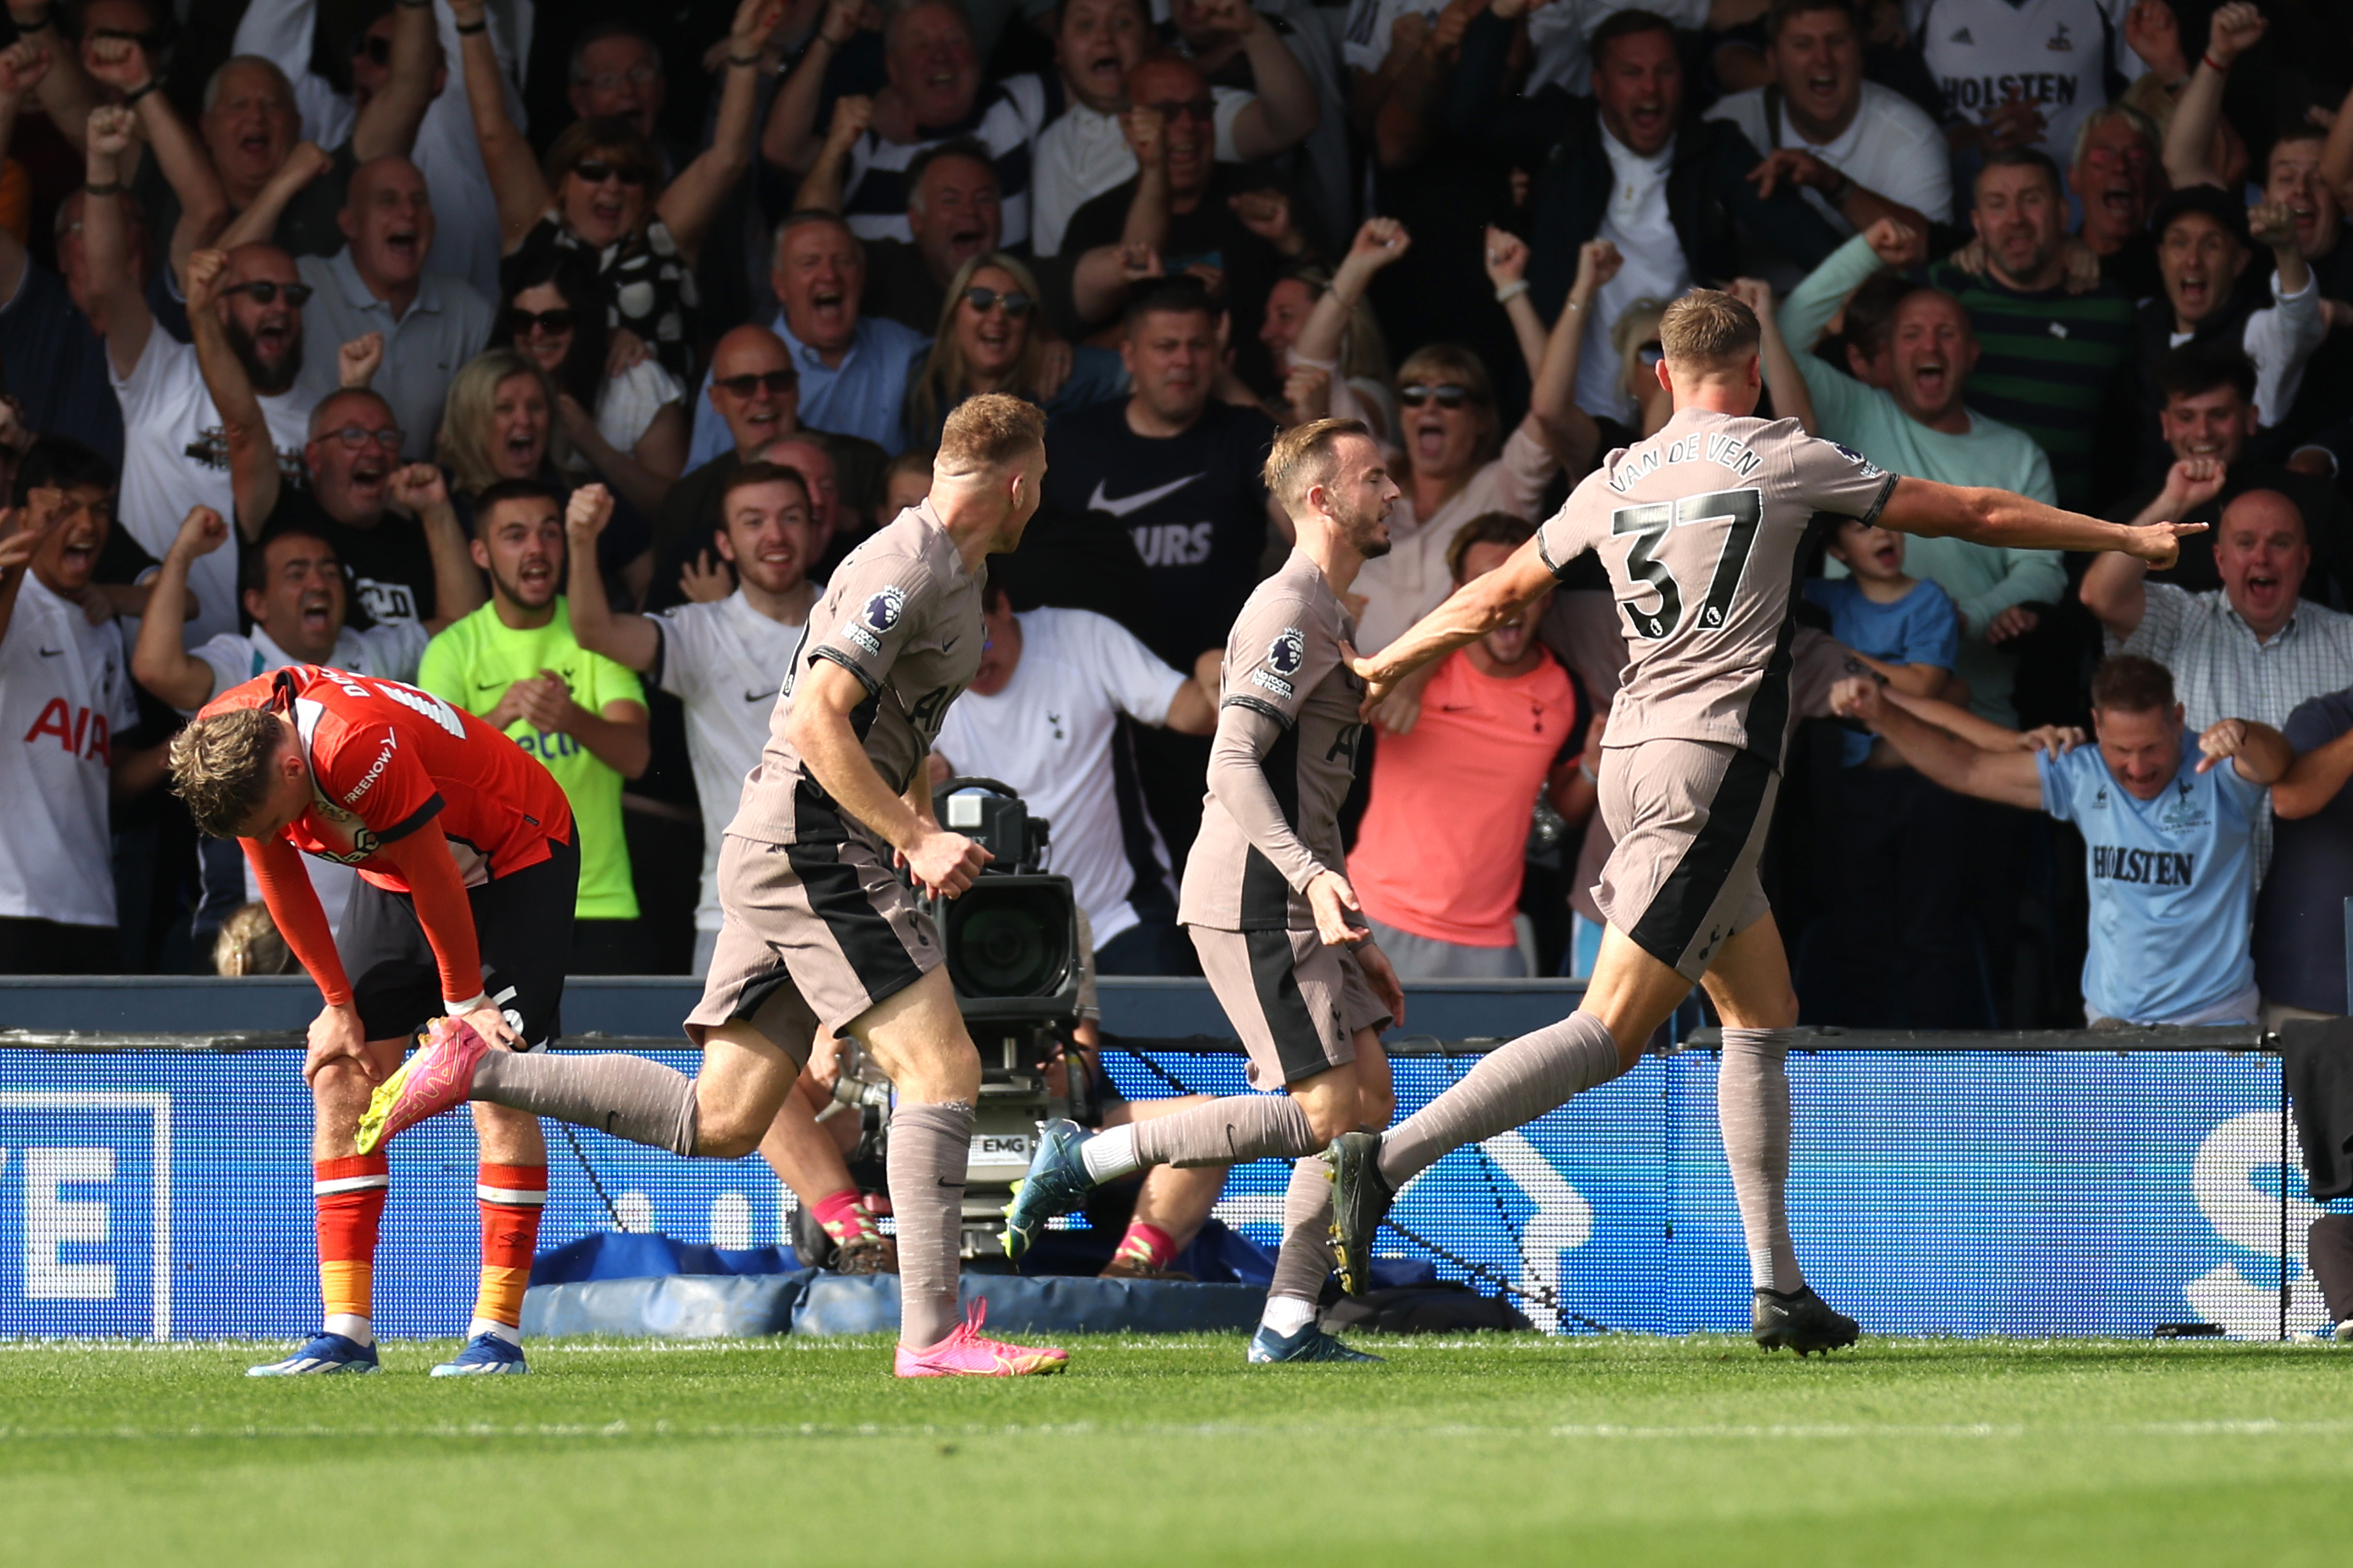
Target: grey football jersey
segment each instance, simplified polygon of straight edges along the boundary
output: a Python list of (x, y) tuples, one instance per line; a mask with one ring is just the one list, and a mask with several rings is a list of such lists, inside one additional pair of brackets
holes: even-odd
[(986, 566), (969, 572), (928, 501), (910, 509), (849, 552), (814, 606), (778, 694), (760, 763), (747, 777), (730, 834), (776, 844), (840, 838), (852, 830), (865, 834), (806, 770), (786, 733), (797, 679), (817, 659), (831, 660), (855, 674), (869, 694), (851, 717), (868, 756), (891, 789), (902, 793), (922, 766), (948, 708), (977, 671), (984, 633), (981, 605)]
[(1601, 552), (1627, 632), (1628, 665), (1606, 726), (1604, 745), (1617, 749), (1663, 737), (1724, 743), (1755, 752), (1778, 766), (1788, 724), (1794, 580), (1808, 530), (1817, 514), (1875, 521), (1897, 479), (1844, 447), (1808, 437), (1794, 420), (1767, 421), (1685, 408), (1652, 437), (1611, 453), (1537, 532), (1538, 551), (1556, 574), (1587, 549)]
[(1345, 869), (1338, 815), (1353, 782), (1365, 684), (1341, 663), (1340, 645), (1354, 638), (1356, 626), (1316, 563), (1295, 549), (1278, 571), (1253, 592), (1231, 627), (1222, 666), (1222, 697), (1201, 828), (1187, 858), (1180, 896), (1179, 921), (1220, 930), (1313, 930), (1314, 916), (1303, 890), (1319, 871)]

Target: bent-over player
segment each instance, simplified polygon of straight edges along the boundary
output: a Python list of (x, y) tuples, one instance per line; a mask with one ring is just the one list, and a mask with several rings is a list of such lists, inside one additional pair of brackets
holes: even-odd
[(1858, 1329), (1810, 1289), (1794, 1257), (1784, 1205), (1791, 1118), (1784, 1059), (1798, 1011), (1785, 952), (1757, 874), (1791, 718), (1792, 587), (1810, 523), (1817, 513), (2000, 547), (2127, 552), (2161, 566), (2176, 558), (2178, 536), (2202, 525), (2114, 526), (1992, 489), (1962, 489), (1883, 472), (1845, 447), (1806, 437), (1797, 422), (1758, 420), (1760, 323), (1731, 295), (1702, 289), (1677, 299), (1662, 318), (1660, 377), (1675, 412), (1657, 434), (1612, 454), (1506, 564), (1464, 586), (1379, 655), (1353, 662), (1377, 700), (1408, 673), (1504, 624), (1584, 551), (1601, 550), (1628, 631), (1628, 672), (1606, 726), (1599, 804), (1616, 842), (1596, 893), (1608, 923), (1592, 980), (1571, 1016), (1488, 1053), (1461, 1081), (1386, 1134), (1346, 1134), (1334, 1145), (1335, 1226), (1344, 1287), (1366, 1289), (1372, 1239), (1398, 1187), (1449, 1151), (1511, 1130), (1625, 1072), (1694, 984), (1704, 984), (1725, 1029), (1717, 1110), (1752, 1265), (1754, 1333), (1761, 1346), (1808, 1351), (1852, 1343)]
[(945, 710), (972, 678), (980, 658), (986, 555), (1014, 550), (1037, 506), (1045, 463), (1042, 415), (1018, 397), (987, 394), (961, 404), (945, 423), (929, 498), (858, 546), (833, 574), (785, 677), (760, 763), (748, 776), (718, 865), (723, 922), (702, 1000), (684, 1026), (705, 1057), (696, 1079), (635, 1056), (529, 1057), (498, 1050), (460, 1021), (441, 1027), (375, 1096), (360, 1134), (366, 1148), (467, 1099), (528, 1110), (681, 1154), (734, 1158), (757, 1148), (799, 1075), (819, 1026), (858, 1038), (896, 1086), (887, 1158), (902, 1281), (899, 1376), (1017, 1375), (1060, 1371), (1067, 1355), (982, 1338), (981, 1308), (957, 1321), (961, 1208), (981, 1066), (958, 1010), (934, 922), (892, 868), (902, 863), (923, 890), (952, 898), (972, 886), (989, 853), (934, 819), (924, 760)]
[[(503, 734), (439, 699), (392, 679), (299, 663), (248, 679), (216, 695), (171, 744), (170, 771), (199, 829), (239, 840), (277, 928), (322, 994), (323, 1007), (309, 1028), (304, 1070), (314, 1101), (314, 1196), (324, 1321), (319, 1333), (283, 1361), (250, 1369), (258, 1376), (374, 1371), (379, 1363), (372, 1330), (372, 1265), (389, 1182), (385, 1155), (358, 1146), (354, 1136), (372, 1088), (397, 1066), (408, 1035), (438, 1013), (468, 1022), (480, 1035), (524, 1051), (543, 1048), (556, 1034), (580, 864), (565, 795), (543, 766)], [(546, 1190), (545, 1148), (535, 1119), (487, 1104), (476, 1108), (481, 1236), (480, 1289), (466, 1346), (434, 1376), (523, 1372), (519, 1323)], [(301, 860), (302, 853), (350, 866), (359, 873), (336, 937)]]
[(1219, 1098), (1164, 1117), (1088, 1134), (1066, 1120), (1047, 1123), (1028, 1176), (1008, 1208), (1007, 1250), (1018, 1258), (1050, 1215), (1080, 1208), (1090, 1187), (1152, 1165), (1223, 1165), (1271, 1157), (1297, 1161), (1285, 1202), (1283, 1237), (1262, 1321), (1247, 1352), (1250, 1362), (1372, 1361), (1320, 1329), (1316, 1301), (1331, 1268), (1328, 1174), (1315, 1156), (1344, 1131), (1386, 1125), (1395, 1100), (1379, 1033), (1404, 1011), (1396, 973), (1356, 918), (1359, 905), (1346, 879), (1338, 814), (1353, 779), (1364, 689), (1343, 658), (1355, 626), (1341, 600), (1365, 562), (1389, 551), (1387, 516), (1400, 492), (1364, 424), (1326, 418), (1282, 433), (1265, 462), (1265, 484), (1295, 523), (1297, 544), (1282, 567), (1250, 595), (1229, 636), (1201, 831), (1187, 861), (1178, 908), (1217, 997), (1248, 1048), (1252, 1088), (1284, 1091)]

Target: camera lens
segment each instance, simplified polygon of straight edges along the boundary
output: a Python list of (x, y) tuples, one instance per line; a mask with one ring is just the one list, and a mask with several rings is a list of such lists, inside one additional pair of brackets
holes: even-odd
[(947, 946), (959, 991), (976, 996), (1015, 997), (1043, 995), (1057, 986), (1069, 958), (1064, 931), (1068, 911), (1023, 893), (991, 897), (985, 882), (961, 900)]

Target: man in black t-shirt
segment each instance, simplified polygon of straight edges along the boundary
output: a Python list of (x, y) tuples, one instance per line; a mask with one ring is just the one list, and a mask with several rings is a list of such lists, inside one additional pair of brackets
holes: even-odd
[[(399, 453), (401, 432), (387, 403), (370, 390), (344, 390), (324, 400), (312, 414), (303, 460), (310, 484), (252, 482), (259, 474), (238, 474), (237, 500), (241, 531), (250, 539), (294, 526), (332, 544), (350, 584), (351, 622), (360, 627), (455, 620), (483, 602), (479, 579), (470, 571), (438, 577), (427, 532), (443, 530), (454, 561), (466, 561), (466, 532), (452, 508), (439, 469), (429, 463), (403, 466)], [(445, 605), (444, 584), (469, 588), (466, 603)]]
[[(1135, 388), (1129, 398), (1060, 415), (1049, 422), (1043, 504), (1020, 549), (993, 563), (1019, 609), (1045, 605), (1093, 610), (1119, 622), (1179, 670), (1214, 672), (1234, 618), (1260, 579), (1271, 513), (1261, 470), (1277, 427), (1261, 410), (1213, 399), (1219, 366), (1215, 307), (1197, 280), (1164, 280), (1131, 305), (1122, 354)], [(1148, 805), (1179, 858), (1199, 824), (1208, 742), (1198, 738), (1136, 729), (1132, 733)]]

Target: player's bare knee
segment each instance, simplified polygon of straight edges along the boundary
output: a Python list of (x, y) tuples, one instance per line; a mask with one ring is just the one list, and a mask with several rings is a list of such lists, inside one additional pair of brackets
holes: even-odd
[(758, 1108), (735, 1100), (715, 1103), (708, 1098), (698, 1100), (695, 1149), (698, 1157), (739, 1158), (756, 1151), (775, 1119), (773, 1113), (764, 1118), (757, 1114)]
[(1397, 1100), (1393, 1090), (1386, 1086), (1377, 1087), (1368, 1086), (1359, 1089), (1358, 1129), (1375, 1131), (1387, 1127), (1395, 1115)]
[(1299, 1096), (1299, 1101), (1319, 1146), (1328, 1144), (1343, 1133), (1356, 1130), (1359, 1115), (1358, 1099), (1353, 1095), (1314, 1094)]

